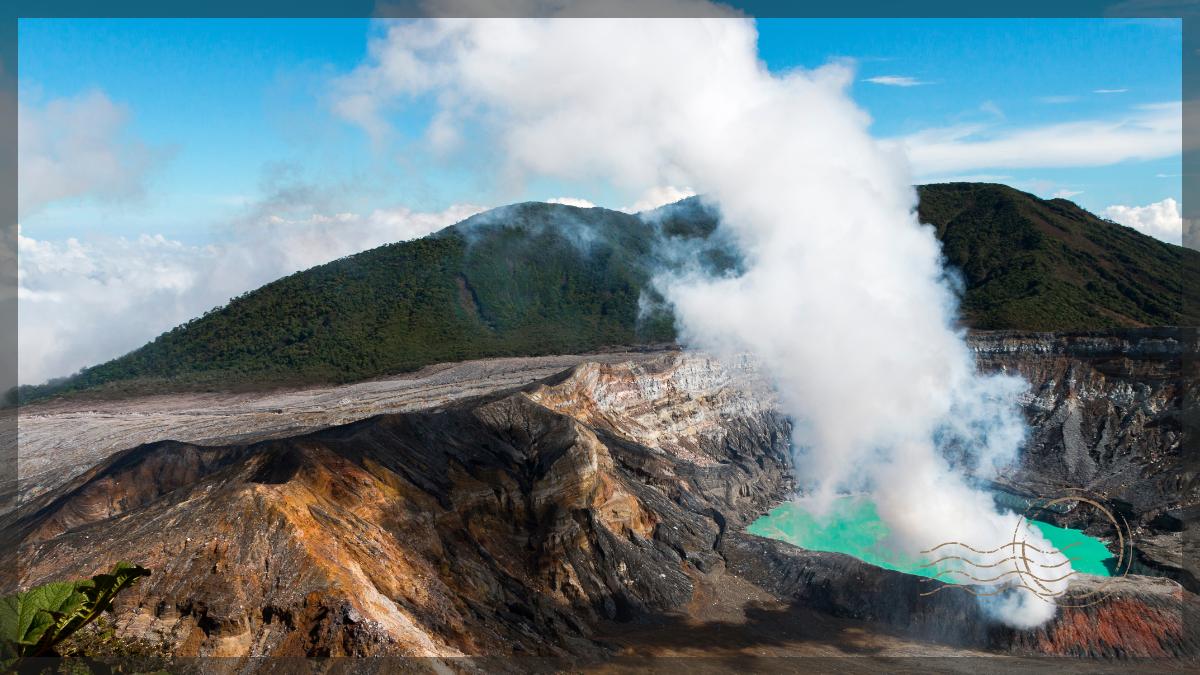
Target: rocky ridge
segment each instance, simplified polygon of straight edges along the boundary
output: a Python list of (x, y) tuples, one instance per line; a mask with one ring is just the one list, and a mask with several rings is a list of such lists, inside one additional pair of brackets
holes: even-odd
[[(626, 619), (686, 604), (693, 588), (687, 569), (709, 569), (720, 560), (714, 549), (724, 532), (784, 496), (788, 485), (787, 422), (720, 377), (696, 378), (670, 356), (654, 363), (580, 366), (556, 384), (465, 401), (430, 411), (383, 415), (291, 438), (217, 447), (162, 440), (125, 451), (31, 503), (7, 529), (22, 536), (22, 585), (91, 571), (115, 556), (136, 559), (155, 570), (155, 576), (124, 599), (122, 630), (169, 639), (179, 655), (334, 655), (585, 654), (601, 648), (587, 639), (587, 626), (604, 619)], [(676, 443), (651, 448), (621, 434), (621, 424), (589, 426), (538, 402), (572, 401), (613, 421), (619, 416), (605, 395), (583, 401), (580, 381), (597, 373), (650, 390), (675, 391), (675, 396), (652, 402), (658, 416), (694, 417), (698, 405), (709, 417), (751, 411), (738, 419), (737, 433), (680, 433)], [(695, 452), (721, 461), (695, 463), (677, 455)]]

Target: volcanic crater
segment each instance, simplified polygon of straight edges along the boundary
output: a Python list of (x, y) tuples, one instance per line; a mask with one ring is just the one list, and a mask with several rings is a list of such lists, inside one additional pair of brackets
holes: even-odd
[[(994, 487), (1017, 497), (1078, 487), (1118, 505), (1136, 537), (1137, 566), (1122, 579), (1079, 578), (1069, 593), (1085, 595), (1103, 581), (1112, 585), (1099, 603), (1061, 608), (1053, 621), (1034, 630), (1015, 630), (990, 621), (968, 593), (925, 595), (918, 577), (883, 569), (842, 554), (807, 550), (744, 532), (749, 523), (794, 493), (789, 423), (753, 366), (673, 349), (468, 362), (356, 385), (258, 394), (167, 395), (137, 399), (48, 402), (21, 408), (21, 507), (4, 516), (5, 549), (18, 551), (17, 578), (5, 580), (20, 587), (95, 573), (122, 558), (149, 567), (154, 574), (119, 598), (115, 622), (119, 634), (166, 640), (178, 656), (227, 656), (235, 668), (257, 668), (262, 656), (556, 657), (589, 668), (622, 656), (1065, 655), (1116, 658), (1196, 656), (1200, 649), (1195, 627), (1198, 588), (1184, 531), (1197, 512), (1196, 465), (1183, 451), (1190, 392), (1181, 374), (1189, 342), (1180, 330), (1149, 329), (1089, 334), (973, 333), (969, 339), (982, 369), (1021, 373), (1033, 386), (1023, 405), (1033, 430), (1019, 470)], [(1083, 529), (1097, 525), (1066, 514), (1062, 523)]]

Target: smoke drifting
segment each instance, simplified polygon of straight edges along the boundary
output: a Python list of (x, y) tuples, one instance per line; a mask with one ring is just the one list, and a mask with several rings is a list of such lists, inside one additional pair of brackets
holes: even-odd
[[(988, 555), (960, 548), (953, 553), (986, 565), (1010, 557), (1018, 516), (997, 511), (989, 495), (971, 487), (963, 473), (968, 468), (985, 475), (1014, 460), (1025, 432), (1014, 401), (1025, 384), (1011, 377), (979, 375), (956, 321), (956, 299), (943, 269), (940, 248), (931, 228), (919, 224), (906, 160), (899, 150), (882, 148), (868, 133), (869, 118), (847, 95), (854, 73), (847, 63), (773, 75), (757, 58), (755, 25), (746, 18), (667, 20), (434, 20), (394, 24), (371, 45), (372, 60), (340, 82), (344, 114), (375, 132), (384, 124), (380, 112), (393, 97), (426, 97), (439, 103), (431, 135), (461, 137), (475, 126), (500, 144), (508, 177), (534, 175), (606, 180), (633, 191), (649, 185), (688, 185), (716, 206), (743, 257), (743, 275), (713, 278), (699, 273), (660, 277), (659, 286), (674, 307), (687, 344), (723, 355), (751, 351), (778, 390), (785, 411), (794, 418), (799, 479), (824, 503), (843, 490), (871, 493), (898, 551), (913, 555), (950, 540), (1000, 552)], [(1053, 616), (1055, 605), (1021, 587), (1024, 576), (1010, 573), (992, 584), (1008, 590), (984, 600), (1000, 619), (1016, 627), (1034, 626)], [(1059, 578), (1071, 571), (1062, 558), (1029, 550), (1030, 569), (1043, 578)], [(1025, 530), (1016, 536), (1044, 552), (1051, 548), (1036, 532)], [(967, 450), (966, 466), (951, 466), (946, 450)], [(985, 576), (1014, 569), (1010, 560)], [(1045, 584), (1056, 592), (1065, 588), (1066, 580)]]

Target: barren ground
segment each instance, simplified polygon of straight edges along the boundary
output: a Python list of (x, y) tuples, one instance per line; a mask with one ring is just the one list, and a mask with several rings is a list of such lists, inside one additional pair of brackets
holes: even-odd
[[(110, 400), (58, 400), (21, 407), (18, 424), (18, 474), (21, 502), (30, 499), (71, 479), (115, 452), (139, 445), (166, 439), (203, 444), (242, 442), (289, 436), (382, 414), (435, 408), (455, 400), (526, 385), (586, 361), (609, 363), (651, 358), (655, 352), (614, 352), (597, 354), (487, 359), (430, 366), (413, 373), (346, 385), (248, 393), (183, 393)], [(6, 493), (13, 486), (2, 486)]]

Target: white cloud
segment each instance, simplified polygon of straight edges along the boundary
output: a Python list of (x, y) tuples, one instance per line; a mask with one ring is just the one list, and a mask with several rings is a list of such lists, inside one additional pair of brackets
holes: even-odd
[[(205, 296), (211, 289), (200, 285), (200, 271), (211, 264), (212, 251), (194, 248), (156, 236), (144, 236), (136, 240), (115, 239), (88, 245), (74, 239), (55, 244), (18, 234), (18, 380), (23, 383), (35, 383), (123, 353), (152, 337), (219, 302), (215, 297), (200, 305), (183, 297), (189, 292)], [(225, 280), (217, 277), (206, 280), (220, 284)], [(194, 305), (182, 312), (180, 305)]]
[(94, 91), (74, 97), (52, 99), (38, 106), (18, 102), (18, 211), (23, 217), (54, 201), (75, 198), (110, 200), (136, 198), (141, 195), (148, 172), (167, 155), (165, 151), (152, 148), (129, 135), (129, 113), (124, 107), (113, 102), (102, 91)]
[(983, 102), (979, 107), (980, 111), (988, 114), (999, 119), (1004, 119), (1005, 115), (1003, 111), (994, 101), (989, 100)]
[(1049, 96), (1043, 96), (1036, 99), (1038, 102), (1046, 104), (1064, 104), (1073, 102), (1078, 100), (1078, 96), (1070, 95), (1053, 95)]
[(1135, 229), (1144, 234), (1172, 244), (1182, 244), (1183, 223), (1178, 202), (1172, 198), (1167, 198), (1161, 201), (1143, 206), (1112, 205), (1106, 208), (1102, 215), (1115, 222)]
[(1116, 94), (1128, 92), (1128, 88), (1115, 88), (1113, 89), (1099, 89), (1093, 90), (1093, 93), (1098, 94)]
[(1099, 166), (1132, 160), (1148, 160), (1178, 155), (1182, 148), (1182, 123), (1181, 104), (1175, 102), (1138, 107), (1123, 118), (1112, 120), (1087, 120), (1012, 130), (999, 131), (985, 125), (967, 125), (927, 130), (893, 141), (904, 147), (916, 174), (932, 174), (987, 169)]
[(623, 207), (619, 210), (629, 213), (636, 213), (654, 209), (664, 205), (676, 202), (696, 194), (692, 189), (687, 187), (681, 188), (672, 185), (652, 187), (645, 192), (631, 205)]
[(1068, 199), (1084, 193), (1080, 190), (1072, 190), (1064, 188), (1056, 191), (1052, 194), (1052, 198), (1059, 198)]
[(558, 204), (583, 208), (593, 208), (597, 205), (586, 199), (570, 197), (558, 197), (545, 200), (547, 203)]
[(928, 82), (919, 80), (913, 77), (907, 76), (885, 75), (865, 78), (866, 82), (887, 86), (902, 87), (910, 87), (931, 84)]
[(436, 213), (415, 212), (405, 208), (379, 209), (366, 214), (302, 212), (272, 202), (273, 213), (263, 209), (235, 230), (234, 239), (206, 246), (189, 245), (157, 235), (86, 240), (43, 241), (18, 232), (18, 300), (19, 382), (28, 384), (71, 373), (128, 352), (165, 331), (227, 301), (232, 297), (284, 275), (380, 245), (419, 237), (459, 221), (482, 209), (461, 204)]
[[(619, 207), (617, 210), (627, 213), (636, 213), (649, 210), (696, 195), (694, 191), (689, 188), (681, 188), (671, 185), (652, 187), (643, 192), (632, 204)], [(585, 199), (573, 197), (557, 197), (545, 200), (547, 203), (560, 204), (584, 208), (592, 208), (598, 206), (594, 203)]]

